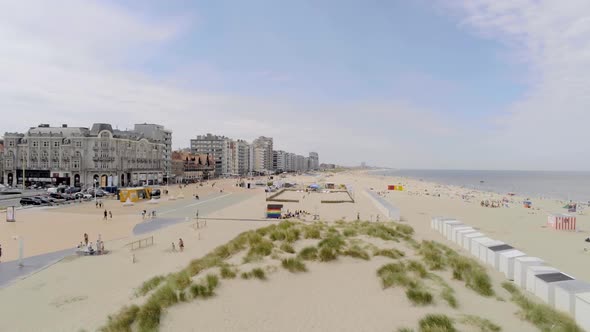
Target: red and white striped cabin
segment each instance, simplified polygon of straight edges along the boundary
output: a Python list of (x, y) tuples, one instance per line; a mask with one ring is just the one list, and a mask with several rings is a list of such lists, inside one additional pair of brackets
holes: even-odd
[(576, 217), (568, 214), (552, 214), (548, 216), (548, 221), (547, 225), (552, 228), (558, 230), (563, 230), (576, 231)]

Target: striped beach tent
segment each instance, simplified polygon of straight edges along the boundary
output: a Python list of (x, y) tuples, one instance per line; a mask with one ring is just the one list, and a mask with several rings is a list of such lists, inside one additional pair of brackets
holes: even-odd
[(552, 214), (548, 216), (548, 220), (547, 225), (552, 228), (558, 230), (565, 230), (576, 231), (576, 217), (568, 214)]

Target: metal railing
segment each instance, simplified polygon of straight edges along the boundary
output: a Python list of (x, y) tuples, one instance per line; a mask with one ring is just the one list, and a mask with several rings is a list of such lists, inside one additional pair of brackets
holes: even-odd
[(149, 236), (151, 237), (144, 238), (127, 244), (127, 245), (132, 251), (135, 250), (142, 248), (148, 247), (154, 244), (153, 237), (154, 236)]

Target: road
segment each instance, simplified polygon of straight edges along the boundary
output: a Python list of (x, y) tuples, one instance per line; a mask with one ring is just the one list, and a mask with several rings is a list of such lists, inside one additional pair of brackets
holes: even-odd
[[(133, 230), (133, 235), (137, 235), (149, 233), (175, 224), (184, 222), (188, 217), (191, 221), (198, 211), (200, 216), (204, 217), (213, 212), (220, 210), (249, 198), (252, 195), (245, 193), (222, 193), (209, 196), (207, 198), (198, 201), (189, 199), (180, 200), (161, 208), (157, 204), (149, 207), (156, 211), (157, 218), (151, 219), (135, 226)], [(75, 253), (75, 248), (59, 251), (26, 258), (23, 260), (24, 266), (20, 267), (17, 261), (4, 262), (0, 263), (0, 288), (4, 287), (16, 280), (43, 269), (57, 262), (66, 257)]]

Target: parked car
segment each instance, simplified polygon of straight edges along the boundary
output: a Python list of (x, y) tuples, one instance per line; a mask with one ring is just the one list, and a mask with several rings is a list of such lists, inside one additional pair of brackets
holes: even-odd
[(69, 187), (65, 189), (65, 193), (70, 194), (72, 194), (77, 193), (81, 191), (81, 188), (79, 187)]
[(23, 197), (22, 199), (21, 197), (20, 203), (22, 206), (29, 205), (41, 205), (42, 203), (40, 200), (36, 199), (33, 197)]
[(62, 195), (62, 194), (55, 192), (53, 192), (49, 194), (50, 197), (56, 199), (60, 200), (65, 198)]
[(51, 205), (53, 205), (53, 202), (47, 197), (39, 196), (37, 196), (33, 198), (40, 200), (42, 204)]

